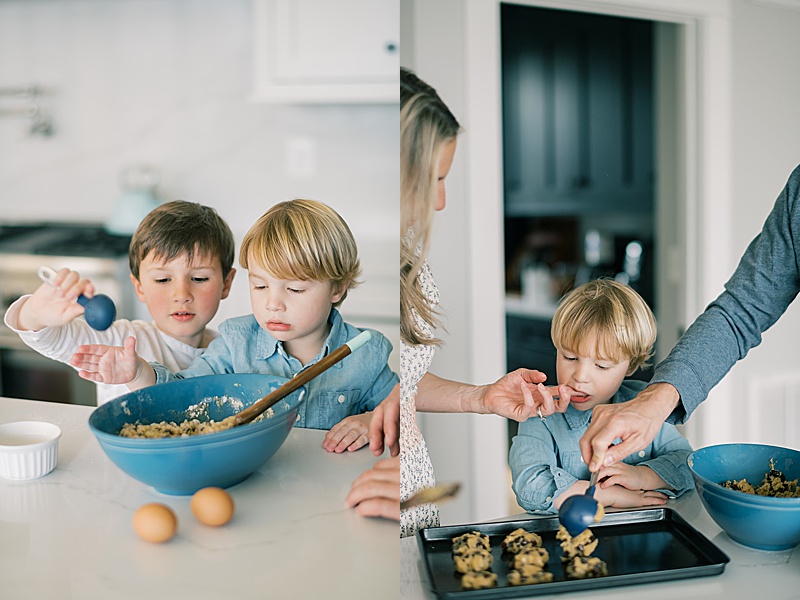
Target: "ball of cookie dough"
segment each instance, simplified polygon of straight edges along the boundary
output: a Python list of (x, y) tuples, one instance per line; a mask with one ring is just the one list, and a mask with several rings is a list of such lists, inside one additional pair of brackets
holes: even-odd
[(482, 589), (494, 587), (497, 585), (497, 574), (487, 571), (473, 571), (463, 575), (461, 581), (461, 586), (463, 590), (474, 589)]
[(541, 568), (545, 567), (549, 559), (549, 553), (544, 547), (527, 547), (522, 551), (515, 554), (511, 563), (512, 567), (515, 569), (519, 569), (526, 565), (533, 565)]
[(490, 550), (490, 544), (489, 537), (476, 531), (463, 534), (452, 539), (452, 553), (455, 555), (464, 553), (469, 550), (474, 549), (481, 548), (486, 550)]
[(561, 541), (561, 546), (563, 553), (562, 560), (569, 560), (577, 556), (583, 556), (588, 557), (597, 547), (598, 541), (590, 529), (585, 530), (575, 537), (570, 536), (566, 529), (561, 525), (555, 537)]
[(520, 568), (509, 571), (506, 580), (508, 584), (513, 586), (545, 583), (553, 581), (553, 574), (535, 565), (524, 565)]
[(473, 571), (486, 571), (490, 569), (493, 562), (493, 558), (490, 551), (482, 548), (475, 548), (454, 556), (455, 569), (460, 573), (467, 573)]
[(605, 562), (596, 557), (592, 557), (576, 556), (564, 565), (565, 576), (570, 579), (581, 579), (601, 577), (607, 575), (607, 566)]
[(501, 543), (501, 548), (508, 553), (517, 553), (526, 548), (542, 546), (542, 539), (538, 534), (518, 528), (507, 535)]

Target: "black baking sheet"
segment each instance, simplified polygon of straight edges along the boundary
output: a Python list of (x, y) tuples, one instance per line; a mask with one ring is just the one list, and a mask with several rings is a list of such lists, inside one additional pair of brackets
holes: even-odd
[[(556, 516), (550, 517), (423, 529), (417, 534), (420, 551), (433, 592), (441, 599), (454, 600), (463, 598), (486, 599), (523, 597), (714, 575), (722, 573), (730, 558), (670, 508), (608, 512), (603, 521), (591, 527), (599, 542), (593, 555), (607, 562), (608, 576), (582, 580), (566, 580), (561, 563), (562, 550), (555, 537), (559, 524)], [(515, 587), (506, 585), (506, 576), (509, 570), (507, 555), (503, 554), (499, 545), (506, 535), (519, 527), (539, 534), (550, 556), (547, 568), (554, 576), (553, 582)], [(498, 576), (497, 587), (480, 590), (461, 590), (459, 573), (455, 572), (452, 554), (452, 538), (470, 531), (478, 531), (490, 537), (494, 561), (492, 569)]]

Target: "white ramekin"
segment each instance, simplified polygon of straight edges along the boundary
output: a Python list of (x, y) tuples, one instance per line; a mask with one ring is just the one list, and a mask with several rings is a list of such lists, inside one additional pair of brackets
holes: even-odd
[(0, 425), (0, 477), (13, 480), (26, 480), (41, 477), (51, 472), (56, 467), (58, 456), (58, 442), (62, 432), (60, 427), (51, 423), (38, 421), (20, 421)]

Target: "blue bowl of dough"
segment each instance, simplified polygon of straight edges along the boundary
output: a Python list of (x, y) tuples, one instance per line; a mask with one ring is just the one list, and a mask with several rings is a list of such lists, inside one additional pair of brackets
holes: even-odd
[(726, 488), (720, 484), (728, 481), (745, 479), (757, 488), (770, 470), (771, 459), (775, 469), (782, 472), (788, 481), (800, 479), (800, 451), (777, 446), (757, 444), (721, 444), (698, 449), (688, 456), (688, 464), (694, 478), (697, 491), (708, 513), (732, 540), (749, 547), (767, 551), (787, 550), (800, 543), (800, 498), (760, 496)]
[(298, 409), (305, 398), (305, 387), (296, 390), (273, 406), (268, 418), (222, 431), (181, 437), (147, 439), (122, 437), (118, 434), (124, 425), (130, 423), (152, 424), (164, 421), (178, 423), (193, 418), (203, 421), (213, 420), (217, 422), (240, 411), (268, 394), (288, 380), (281, 377), (258, 374), (226, 374), (190, 378), (153, 386), (123, 395), (97, 408), (89, 417), (89, 426), (109, 459), (125, 473), (165, 494), (189, 495), (202, 488), (212, 486), (226, 488), (241, 482), (268, 461), (285, 441), (296, 419)]

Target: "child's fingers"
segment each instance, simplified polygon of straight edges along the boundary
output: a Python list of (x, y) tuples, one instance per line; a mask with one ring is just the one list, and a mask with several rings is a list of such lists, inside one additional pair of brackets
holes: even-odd
[(349, 445), (347, 446), (347, 450), (351, 452), (355, 451), (363, 447), (368, 444), (368, 437), (366, 431), (364, 431)]
[(96, 367), (99, 361), (99, 357), (95, 354), (79, 351), (74, 354), (70, 360), (71, 365), (80, 369), (87, 370), (93, 367)]
[(78, 373), (79, 377), (92, 381), (100, 383), (104, 383), (104, 379), (99, 373), (90, 371), (83, 370), (79, 370)]
[(130, 336), (124, 341), (124, 347), (126, 355), (131, 356), (136, 356), (136, 337)]
[(325, 434), (322, 446), (325, 449), (330, 452), (334, 451), (342, 438), (346, 429), (346, 421), (341, 421), (335, 425)]
[(77, 301), (77, 298), (82, 294), (89, 298), (94, 295), (94, 286), (86, 279), (79, 279), (73, 283), (68, 287), (62, 287), (65, 291), (65, 297), (72, 301)]
[[(347, 430), (335, 448), (335, 452), (340, 453), (345, 451), (353, 444), (357, 442), (363, 435), (366, 441), (367, 428), (353, 423), (352, 427)], [(358, 449), (365, 444), (363, 442), (354, 449)]]
[(76, 290), (79, 286), (80, 280), (79, 274), (73, 271), (69, 271), (59, 280), (57, 273), (56, 281), (59, 289), (63, 296), (67, 299), (74, 301), (79, 294)]
[(666, 497), (662, 495), (663, 496), (657, 497), (659, 496), (654, 496), (644, 495), (642, 501), (643, 499), (642, 506), (653, 506), (662, 505), (666, 504)]

